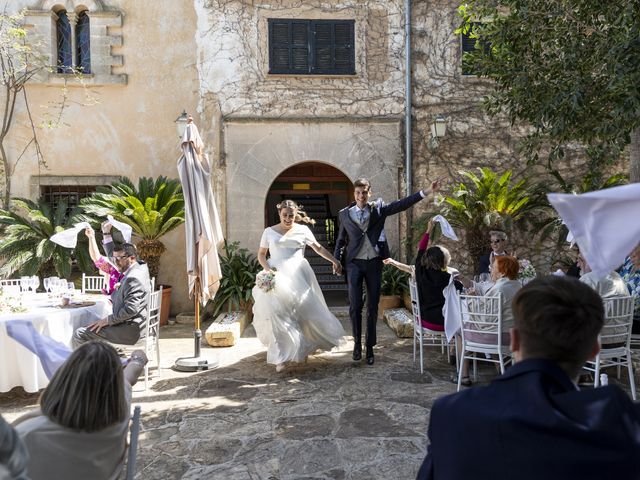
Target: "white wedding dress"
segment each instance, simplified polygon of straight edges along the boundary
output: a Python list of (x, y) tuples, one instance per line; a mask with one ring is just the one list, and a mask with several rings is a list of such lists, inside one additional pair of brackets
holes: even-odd
[(253, 288), (254, 305), (253, 309), (254, 317), (253, 322), (258, 338), (267, 348), (267, 363), (278, 364), (290, 361), (299, 362), (318, 349), (329, 350), (338, 345), (345, 333), (338, 319), (329, 311), (312, 268), (304, 257), (305, 246), (316, 242), (315, 237), (307, 226), (294, 223), (292, 228), (283, 235), (270, 227), (264, 230), (259, 247), (269, 248), (270, 256), (269, 263), (271, 267), (276, 269), (274, 289), (266, 292), (257, 287)]

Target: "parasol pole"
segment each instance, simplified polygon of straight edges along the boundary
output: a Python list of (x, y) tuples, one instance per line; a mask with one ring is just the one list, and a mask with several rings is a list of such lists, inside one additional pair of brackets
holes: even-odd
[(186, 372), (191, 372), (203, 370), (207, 370), (211, 367), (218, 366), (210, 363), (207, 359), (200, 356), (201, 352), (200, 352), (202, 333), (200, 327), (200, 279), (198, 274), (195, 281), (194, 290), (195, 322), (194, 337), (194, 357), (182, 357), (177, 359), (174, 365), (175, 370)]

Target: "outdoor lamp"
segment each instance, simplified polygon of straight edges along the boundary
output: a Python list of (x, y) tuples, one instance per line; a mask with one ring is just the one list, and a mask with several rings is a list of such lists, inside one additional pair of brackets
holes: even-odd
[(183, 112), (178, 116), (174, 122), (176, 125), (177, 132), (179, 138), (182, 138), (183, 136), (188, 122), (189, 116), (185, 110), (183, 108)]
[(433, 151), (439, 145), (438, 138), (444, 137), (446, 133), (446, 122), (445, 118), (441, 115), (437, 115), (431, 125), (431, 133), (428, 145), (429, 150)]

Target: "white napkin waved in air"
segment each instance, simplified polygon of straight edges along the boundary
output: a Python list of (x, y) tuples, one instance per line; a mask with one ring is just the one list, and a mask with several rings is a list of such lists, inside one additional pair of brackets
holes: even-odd
[(126, 223), (115, 220), (112, 215), (108, 215), (107, 218), (110, 224), (115, 227), (121, 232), (126, 243), (131, 243), (132, 227)]
[(86, 222), (75, 223), (74, 227), (65, 230), (61, 232), (55, 234), (50, 237), (50, 241), (51, 241), (66, 248), (75, 248), (77, 244), (77, 237), (78, 233), (86, 228), (91, 228), (90, 224)]
[(618, 268), (629, 254), (640, 241), (640, 183), (636, 183), (587, 193), (579, 195), (553, 193), (548, 195), (549, 200), (571, 232), (583, 255), (596, 275), (601, 278)]
[(451, 226), (447, 220), (441, 215), (436, 215), (432, 220), (440, 223), (442, 232), (443, 235), (453, 240), (457, 241), (459, 240), (456, 234)]

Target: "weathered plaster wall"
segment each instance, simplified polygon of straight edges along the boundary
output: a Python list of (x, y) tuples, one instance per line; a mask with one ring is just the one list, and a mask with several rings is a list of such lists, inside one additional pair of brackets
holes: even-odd
[[(110, 47), (115, 54), (122, 56), (123, 66), (111, 69), (115, 73), (126, 74), (127, 84), (103, 86), (90, 86), (86, 90), (73, 81), (68, 81), (62, 123), (59, 128), (39, 130), (39, 138), (48, 168), (38, 168), (31, 147), (21, 161), (14, 179), (13, 195), (30, 197), (36, 189), (39, 175), (74, 176), (103, 176), (126, 175), (135, 181), (141, 176), (165, 176), (177, 178), (176, 164), (179, 152), (174, 120), (182, 110), (195, 111), (198, 101), (197, 48), (194, 35), (197, 18), (193, 3), (158, 0), (143, 2), (132, 0), (104, 0), (103, 5), (122, 11), (122, 27), (108, 30), (113, 34), (122, 36), (122, 44)], [(184, 259), (184, 231), (182, 227), (163, 238), (168, 250), (162, 260), (159, 282), (176, 286), (172, 294), (172, 309), (174, 313), (191, 308), (186, 293), (186, 271)], [(47, 83), (28, 87), (31, 109), (37, 123), (48, 116), (55, 115), (57, 110), (48, 107), (64, 98), (60, 85)], [(29, 136), (25, 109), (20, 106), (11, 135), (9, 153), (15, 158), (24, 147)], [(18, 0), (9, 3), (12, 8), (34, 8), (39, 2)], [(94, 103), (86, 107), (88, 94)]]

